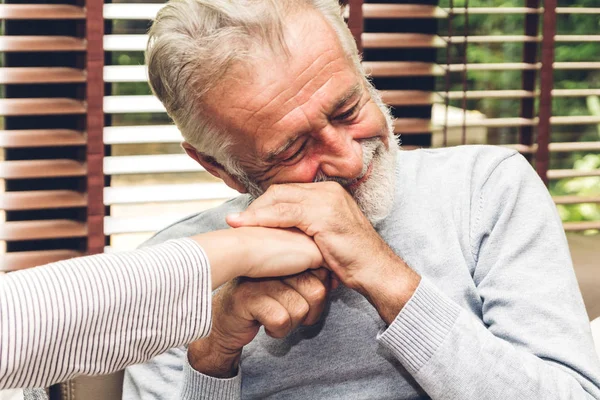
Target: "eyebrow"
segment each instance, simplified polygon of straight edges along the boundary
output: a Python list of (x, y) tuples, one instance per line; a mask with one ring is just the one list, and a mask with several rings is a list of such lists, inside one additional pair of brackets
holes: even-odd
[(348, 101), (353, 98), (362, 91), (362, 87), (360, 83), (356, 83), (353, 87), (348, 90), (345, 94), (336, 101), (334, 107), (333, 106), (333, 111), (335, 111), (345, 106)]
[(275, 150), (271, 151), (266, 154), (265, 160), (268, 164), (274, 162), (277, 157), (281, 154), (288, 150), (296, 141), (298, 137), (294, 137), (289, 139), (288, 139), (286, 143), (282, 146)]
[[(338, 99), (336, 101), (333, 108), (333, 112), (334, 112), (345, 106), (347, 102), (353, 98), (362, 91), (362, 87), (359, 82), (352, 87)], [(278, 157), (281, 154), (288, 150), (297, 140), (300, 135), (287, 139), (287, 142), (276, 150), (270, 151), (266, 154), (265, 159), (265, 163), (271, 163), (275, 161)]]

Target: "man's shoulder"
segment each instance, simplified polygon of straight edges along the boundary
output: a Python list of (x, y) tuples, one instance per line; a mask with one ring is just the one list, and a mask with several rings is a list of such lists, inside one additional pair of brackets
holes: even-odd
[(500, 146), (490, 145), (464, 145), (451, 147), (430, 149), (420, 149), (412, 151), (406, 151), (402, 154), (413, 154), (418, 158), (420, 162), (427, 162), (439, 164), (441, 162), (452, 162), (456, 160), (461, 160), (463, 164), (482, 163), (489, 162), (493, 163), (500, 160), (500, 161), (513, 155), (518, 153), (516, 150)]
[(168, 240), (186, 237), (217, 230), (229, 228), (224, 219), (228, 214), (245, 210), (249, 203), (249, 195), (240, 195), (223, 203), (219, 206), (188, 216), (170, 225), (158, 232), (151, 238), (142, 244), (142, 246), (147, 246), (159, 244)]
[(482, 179), (504, 161), (518, 154), (515, 150), (503, 147), (490, 145), (465, 145), (453, 147), (433, 149), (423, 149), (401, 152), (398, 164), (398, 171), (413, 175), (415, 179), (432, 177), (451, 179), (469, 176), (476, 181)]

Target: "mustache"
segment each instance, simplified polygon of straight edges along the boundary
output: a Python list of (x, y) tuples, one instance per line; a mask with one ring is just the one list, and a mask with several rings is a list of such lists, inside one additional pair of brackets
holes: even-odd
[(314, 183), (321, 182), (330, 182), (330, 181), (339, 183), (342, 187), (348, 187), (362, 178), (367, 171), (371, 163), (381, 148), (384, 144), (380, 137), (375, 137), (377, 138), (366, 139), (361, 142), (363, 161), (363, 165), (361, 173), (357, 178), (351, 179), (325, 175), (322, 171), (318, 172), (313, 181)]

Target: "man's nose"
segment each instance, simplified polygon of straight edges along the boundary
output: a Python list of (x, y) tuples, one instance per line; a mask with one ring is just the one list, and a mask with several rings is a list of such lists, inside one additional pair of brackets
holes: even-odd
[(363, 168), (363, 159), (362, 148), (359, 142), (355, 141), (352, 136), (346, 133), (342, 130), (332, 126), (329, 126), (320, 132), (319, 138), (321, 158), (320, 159), (320, 170), (326, 175), (330, 177), (336, 177), (348, 179), (353, 179), (359, 176)]

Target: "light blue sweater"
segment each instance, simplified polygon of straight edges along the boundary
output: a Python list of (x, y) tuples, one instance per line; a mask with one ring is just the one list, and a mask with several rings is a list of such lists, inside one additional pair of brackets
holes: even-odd
[[(600, 363), (594, 350), (589, 324), (573, 270), (563, 229), (554, 205), (545, 187), (525, 159), (515, 152), (499, 148), (469, 146), (456, 148), (400, 152), (398, 162), (394, 212), (376, 229), (393, 250), (424, 278), (418, 289), (390, 326), (386, 326), (375, 310), (362, 296), (344, 287), (333, 292), (322, 322), (314, 327), (302, 327), (282, 340), (270, 338), (261, 331), (253, 342), (244, 349), (239, 376), (225, 380), (202, 375), (189, 367), (184, 349), (174, 349), (147, 364), (127, 369), (124, 399), (266, 399), (425, 399), (600, 399)], [(246, 208), (248, 198), (241, 196), (218, 208), (193, 216), (162, 231), (149, 244), (225, 227), (225, 214)]]

